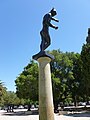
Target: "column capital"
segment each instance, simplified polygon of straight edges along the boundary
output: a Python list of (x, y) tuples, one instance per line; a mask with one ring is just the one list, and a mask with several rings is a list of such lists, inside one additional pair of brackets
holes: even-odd
[(52, 60), (54, 60), (54, 56), (50, 54), (49, 54), (45, 51), (41, 51), (35, 55), (34, 55), (31, 57), (35, 60), (37, 60), (42, 57), (47, 57), (51, 59)]

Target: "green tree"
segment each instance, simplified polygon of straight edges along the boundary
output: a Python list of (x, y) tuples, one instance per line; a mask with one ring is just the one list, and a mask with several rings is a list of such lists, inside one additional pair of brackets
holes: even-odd
[(7, 90), (2, 81), (0, 79), (0, 106), (4, 106), (4, 95), (5, 95), (7, 91), (5, 90)]
[(90, 96), (90, 43), (87, 43), (83, 45), (82, 48), (81, 54), (82, 66), (82, 84), (81, 84), (84, 96), (87, 101), (88, 101), (88, 99)]
[(32, 101), (37, 101), (38, 99), (38, 64), (33, 61), (29, 61), (31, 62), (24, 68), (24, 70), (15, 81), (16, 85), (16, 94), (17, 94), (19, 98), (23, 98), (28, 100), (29, 101), (34, 100)]
[(68, 83), (68, 79), (73, 79), (73, 74), (71, 70), (72, 70), (72, 66), (73, 64), (72, 60), (70, 60), (67, 54), (68, 53), (63, 53), (59, 50), (54, 50), (50, 52), (52, 53), (50, 54), (53, 54), (55, 58), (56, 59), (52, 62), (51, 63), (52, 79), (53, 83), (53, 87), (54, 103), (56, 108), (58, 106), (56, 105), (60, 102), (61, 102), (65, 103), (67, 98), (67, 100), (70, 99), (71, 95), (71, 94), (69, 90)]
[(68, 79), (68, 83), (69, 89), (71, 93), (73, 101), (75, 106), (77, 105), (77, 101), (79, 101), (80, 91), (81, 91), (80, 88), (81, 74), (81, 63), (80, 54), (79, 53), (75, 53), (71, 52), (73, 53), (67, 53), (69, 58), (70, 59), (71, 59), (73, 63), (72, 70), (71, 69), (73, 77), (72, 79)]
[(79, 87), (79, 80), (80, 82), (79, 74), (80, 68), (79, 70), (79, 65), (80, 65), (78, 61), (79, 61), (80, 55), (77, 53), (72, 52), (68, 52), (64, 53), (59, 50), (54, 50), (50, 52), (50, 53), (54, 55), (55, 59), (53, 62), (51, 62), (52, 79), (53, 83), (53, 87), (54, 103), (57, 108), (57, 105), (60, 101), (64, 103), (65, 105), (65, 103), (69, 103), (73, 101), (74, 101), (74, 102), (76, 106), (76, 97), (78, 92), (76, 94), (76, 90), (78, 91)]
[(11, 91), (7, 91), (4, 95), (3, 99), (4, 97), (4, 105), (11, 105), (9, 104), (18, 105), (20, 103), (20, 99), (17, 97), (16, 93)]

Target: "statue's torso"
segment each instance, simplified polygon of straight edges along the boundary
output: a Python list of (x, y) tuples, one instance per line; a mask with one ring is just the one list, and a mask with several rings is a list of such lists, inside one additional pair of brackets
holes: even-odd
[(42, 28), (43, 31), (48, 32), (49, 28), (49, 25), (51, 21), (51, 15), (50, 14), (46, 14), (43, 18), (43, 30)]

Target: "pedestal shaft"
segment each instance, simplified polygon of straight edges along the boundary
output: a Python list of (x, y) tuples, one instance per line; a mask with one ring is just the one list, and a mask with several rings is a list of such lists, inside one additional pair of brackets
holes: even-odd
[(51, 74), (50, 67), (50, 63), (51, 59), (48, 57), (40, 57), (39, 59), (38, 57), (39, 67), (39, 120), (54, 120), (54, 115), (53, 102), (52, 89)]

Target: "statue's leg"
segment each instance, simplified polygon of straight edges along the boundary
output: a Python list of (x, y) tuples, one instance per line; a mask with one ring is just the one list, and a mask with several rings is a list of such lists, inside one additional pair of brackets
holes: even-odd
[(45, 45), (45, 37), (43, 31), (40, 32), (41, 37), (41, 41), (42, 39), (40, 47), (41, 51), (42, 51), (46, 50), (44, 49)]
[(49, 34), (46, 34), (45, 39), (45, 44), (44, 49), (45, 49), (51, 44), (51, 40)]
[(41, 51), (44, 51), (44, 40), (42, 39), (40, 47)]

